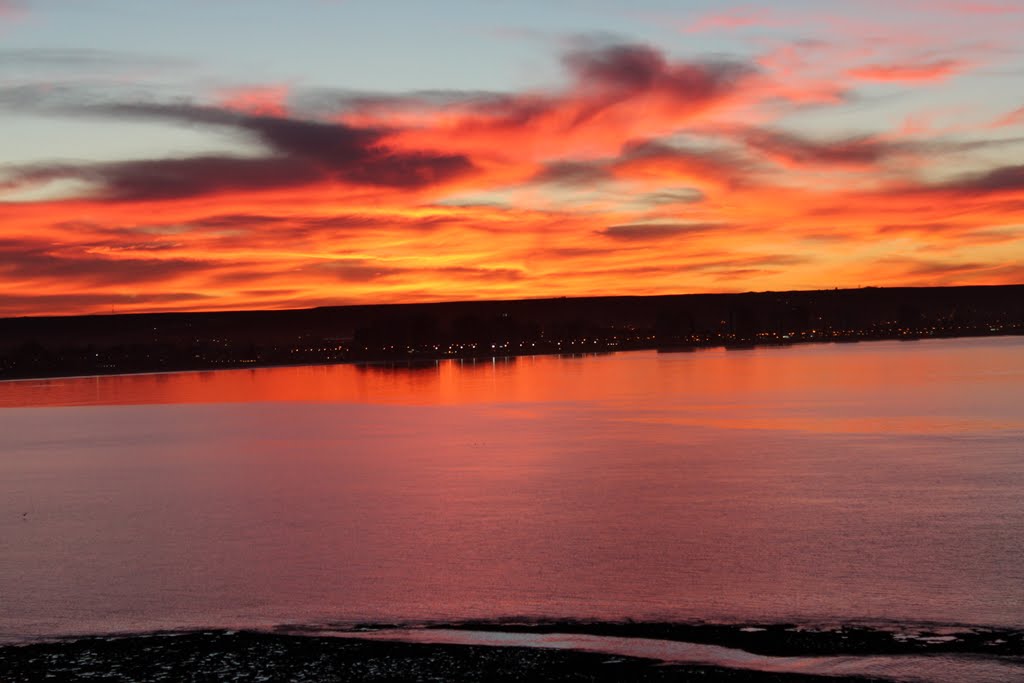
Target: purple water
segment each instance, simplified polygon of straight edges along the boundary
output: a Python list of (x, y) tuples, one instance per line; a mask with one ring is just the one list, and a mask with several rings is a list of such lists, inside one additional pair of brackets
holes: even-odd
[(830, 622), (882, 620), (1024, 626), (1024, 337), (840, 345), (668, 354), (641, 352), (577, 358), (540, 357), (477, 363), (446, 362), (415, 369), (333, 366), (0, 383), (0, 638), (197, 627), (534, 616), (762, 622), (788, 620)]

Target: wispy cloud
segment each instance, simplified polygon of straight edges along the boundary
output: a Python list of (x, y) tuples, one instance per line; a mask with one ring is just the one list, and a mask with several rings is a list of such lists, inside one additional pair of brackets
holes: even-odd
[(991, 125), (993, 127), (1001, 127), (1021, 125), (1024, 124), (1024, 106), (1022, 106), (996, 119)]
[(708, 13), (689, 23), (684, 26), (684, 31), (692, 33), (715, 31), (732, 30), (755, 26), (778, 25), (781, 21), (767, 9), (755, 7), (738, 7), (719, 12)]
[(678, 223), (674, 224), (658, 223), (637, 223), (630, 224), (610, 226), (599, 231), (600, 234), (616, 240), (635, 241), (643, 241), (660, 240), (701, 233), (729, 227), (717, 224), (696, 224)]
[(231, 191), (252, 191), (339, 181), (359, 185), (413, 188), (440, 182), (474, 171), (471, 161), (461, 154), (394, 151), (381, 144), (382, 134), (371, 129), (359, 129), (340, 123), (312, 121), (235, 112), (228, 109), (180, 104), (131, 103), (65, 106), (66, 112), (125, 118), (160, 119), (196, 125), (224, 126), (246, 133), (273, 153), (264, 157), (201, 156), (181, 159), (159, 159), (85, 165), (57, 164), (15, 169), (7, 185), (31, 184), (69, 178), (87, 181), (97, 186), (97, 197), (117, 201), (136, 201), (177, 198)]

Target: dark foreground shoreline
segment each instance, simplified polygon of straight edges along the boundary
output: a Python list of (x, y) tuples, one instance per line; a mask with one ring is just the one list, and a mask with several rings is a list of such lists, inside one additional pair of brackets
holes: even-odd
[[(989, 682), (1024, 673), (1024, 629), (959, 625), (877, 625), (725, 624), (662, 622), (603, 622), (568, 620), (537, 621), (513, 619), (410, 624), (281, 625), (272, 631), (208, 630), (75, 637), (0, 646), (0, 682), (21, 683), (50, 680), (133, 681), (728, 681), (820, 683), (890, 681), (903, 679), (869, 677), (864, 667), (833, 670), (813, 669), (823, 659), (865, 661), (880, 656), (919, 657), (918, 661), (989, 663), (997, 668), (984, 671)], [(727, 648), (740, 659), (673, 660), (668, 642)], [(596, 649), (578, 644), (594, 637), (659, 644), (652, 650)], [(555, 639), (572, 641), (568, 646), (530, 637), (516, 638), (516, 634), (556, 634)], [(749, 659), (772, 657), (771, 666), (758, 666)], [(582, 635), (584, 641), (573, 641), (568, 633)]]
[(881, 679), (770, 673), (710, 666), (667, 664), (653, 660), (594, 653), (530, 648), (407, 643), (244, 631), (203, 631), (132, 636), (90, 637), (69, 641), (0, 646), (0, 680), (9, 683), (25, 683), (49, 680), (83, 680), (108, 682), (147, 681), (283, 681), (304, 682), (343, 681), (725, 681), (824, 683), (877, 681)]

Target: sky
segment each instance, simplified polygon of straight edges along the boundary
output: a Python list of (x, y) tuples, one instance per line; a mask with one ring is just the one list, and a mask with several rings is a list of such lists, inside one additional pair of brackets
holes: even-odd
[(248, 309), (457, 300), (1024, 283), (1024, 0), (900, 0), (728, 2), (702, 0), (517, 0), (0, 0), (0, 316)]

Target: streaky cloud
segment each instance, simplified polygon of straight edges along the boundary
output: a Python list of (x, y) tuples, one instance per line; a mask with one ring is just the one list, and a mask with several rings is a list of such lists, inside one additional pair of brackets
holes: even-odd
[(613, 225), (598, 231), (598, 233), (616, 240), (635, 241), (643, 241), (660, 240), (690, 234), (706, 233), (729, 227), (725, 224), (713, 223), (635, 223), (633, 224)]
[(591, 49), (581, 49), (570, 52), (564, 58), (564, 63), (579, 82), (586, 86), (605, 88), (620, 92), (641, 91), (657, 89), (687, 99), (699, 101), (714, 98), (736, 87), (739, 80), (751, 74), (755, 69), (749, 64), (732, 61), (712, 61), (671, 63), (660, 51), (645, 45), (620, 44)]
[(151, 258), (121, 257), (113, 258), (93, 253), (83, 248), (61, 248), (41, 241), (29, 239), (25, 240), (0, 239), (0, 274), (6, 277), (39, 281), (74, 281), (85, 285), (101, 287), (163, 281), (178, 275), (193, 273), (208, 269), (210, 264), (199, 261), (174, 258)]
[(594, 185), (611, 179), (612, 175), (608, 171), (605, 163), (599, 162), (575, 161), (560, 161), (549, 163), (534, 176), (530, 182), (541, 183), (548, 183), (570, 185)]
[(1004, 115), (993, 121), (990, 127), (994, 128), (1021, 125), (1024, 124), (1024, 105)]
[[(928, 185), (923, 185), (916, 189), (916, 193), (935, 194), (950, 194), (963, 195), (975, 197), (992, 195), (1024, 193), (1024, 165), (1010, 165), (996, 168), (986, 171), (968, 175), (944, 182)], [(914, 191), (907, 188), (900, 188), (903, 192)]]
[[(92, 48), (72, 48), (24, 47), (22, 48), (0, 48), (0, 68), (11, 68), (23, 73), (27, 70), (34, 72), (58, 69), (64, 71), (83, 71), (87, 73), (148, 69), (163, 69), (182, 68), (190, 64), (187, 60), (177, 57), (164, 57), (156, 55)], [(0, 1), (0, 17), (2, 17), (4, 4)]]
[(847, 73), (854, 78), (867, 81), (892, 82), (901, 82), (916, 81), (921, 82), (942, 80), (959, 73), (969, 68), (970, 64), (961, 60), (949, 59), (941, 59), (922, 63), (894, 64), (872, 64), (850, 69)]
[(875, 136), (867, 135), (834, 140), (821, 141), (813, 140), (782, 131), (765, 129), (750, 129), (740, 135), (743, 142), (756, 151), (785, 164), (796, 165), (811, 165), (815, 164), (864, 166), (876, 164), (894, 154), (908, 151), (908, 145), (902, 142), (882, 140)]
[(61, 111), (115, 117), (173, 120), (191, 124), (225, 127), (247, 133), (270, 149), (270, 157), (201, 156), (176, 159), (157, 159), (85, 165), (56, 164), (17, 169), (7, 186), (73, 178), (96, 183), (100, 197), (115, 201), (137, 201), (180, 198), (230, 191), (263, 190), (328, 182), (397, 188), (419, 188), (474, 172), (473, 163), (464, 155), (429, 152), (392, 150), (382, 143), (382, 134), (375, 130), (355, 128), (344, 124), (240, 113), (234, 110), (183, 103), (117, 103), (105, 104), (61, 105)]

